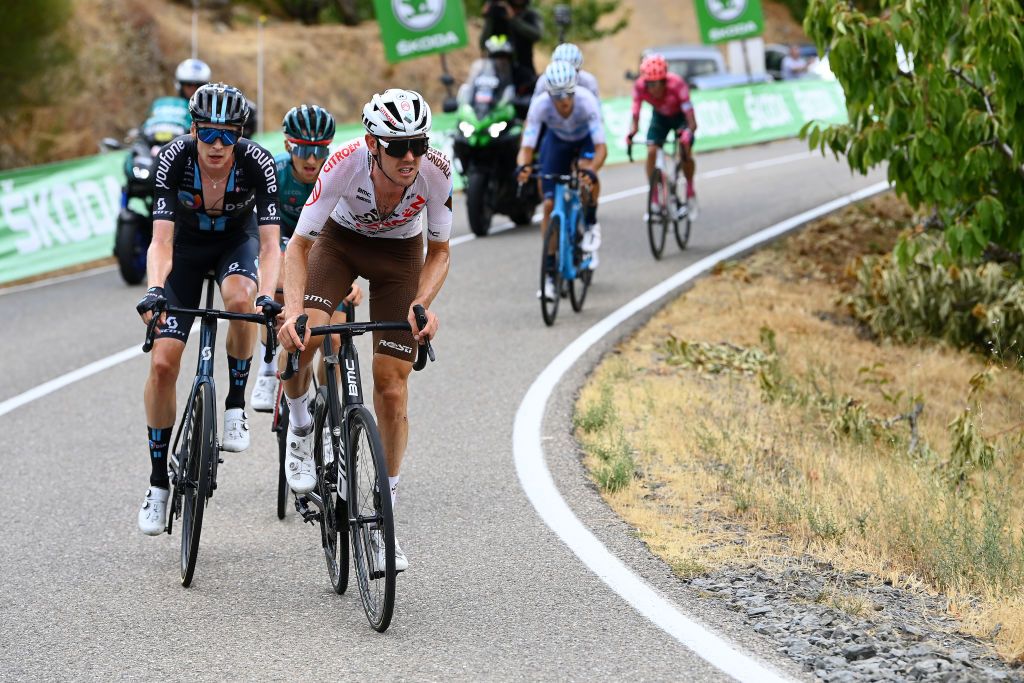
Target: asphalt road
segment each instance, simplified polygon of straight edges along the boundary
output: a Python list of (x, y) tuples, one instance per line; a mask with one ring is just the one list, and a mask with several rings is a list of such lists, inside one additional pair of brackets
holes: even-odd
[[(515, 229), (454, 246), (451, 273), (435, 307), (443, 328), (435, 344), (439, 361), (412, 379), (411, 439), (397, 506), (398, 534), (412, 567), (399, 577), (395, 619), (384, 636), (369, 630), (354, 587), (343, 597), (331, 593), (316, 530), (292, 514), (282, 522), (275, 515), (276, 447), (266, 414), (251, 415), (253, 446), (244, 454), (225, 453), (217, 491), (207, 511), (194, 585), (185, 591), (178, 582), (179, 536), (144, 537), (136, 530), (136, 512), (149, 479), (142, 394), (148, 358), (137, 356), (0, 415), (0, 680), (147, 678), (210, 680), (373, 676), (388, 680), (723, 680), (725, 676), (638, 614), (574, 556), (540, 520), (519, 485), (512, 459), (512, 419), (529, 385), (555, 354), (596, 321), (698, 258), (771, 224), (885, 178), (852, 176), (844, 164), (805, 154), (803, 142), (789, 141), (699, 156), (697, 187), (703, 208), (686, 253), (670, 242), (660, 263), (651, 258), (641, 220), (644, 198), (640, 191), (600, 207), (604, 238), (600, 267), (581, 315), (564, 303), (554, 328), (544, 327), (535, 295), (541, 241), (536, 227)], [(144, 330), (133, 310), (142, 290), (125, 286), (114, 271), (0, 296), (0, 357), (5, 358), (0, 403), (92, 362), (141, 343)], [(678, 607), (784, 671), (800, 676), (716, 606), (691, 596), (604, 505), (582, 478), (570, 433), (571, 401), (579, 382), (613, 338), (584, 358), (556, 391), (544, 426), (551, 469), (570, 506), (608, 546)], [(636, 165), (607, 168), (602, 177), (605, 197), (641, 186), (642, 170)], [(194, 334), (183, 364), (179, 395), (185, 397), (196, 353)], [(461, 198), (456, 205), (455, 236), (468, 233)], [(227, 386), (224, 354), (216, 356), (219, 387)]]

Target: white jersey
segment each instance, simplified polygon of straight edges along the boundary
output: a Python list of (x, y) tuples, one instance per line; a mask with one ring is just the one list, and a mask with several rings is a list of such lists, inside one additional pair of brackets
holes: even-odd
[(559, 114), (549, 94), (545, 93), (531, 101), (521, 146), (535, 148), (542, 124), (547, 126), (550, 133), (567, 142), (575, 142), (590, 136), (594, 144), (603, 144), (605, 140), (604, 128), (601, 120), (598, 100), (588, 89), (576, 90), (573, 109), (569, 116), (564, 118)]
[(412, 185), (407, 188), (391, 215), (382, 218), (378, 214), (374, 188), (370, 173), (373, 161), (362, 137), (341, 146), (324, 164), (297, 222), (294, 234), (314, 240), (320, 233), (329, 217), (345, 228), (366, 236), (396, 239), (416, 237), (423, 231), (421, 215), (426, 208), (428, 240), (442, 242), (449, 240), (452, 224), (452, 184), (450, 160), (442, 152), (430, 147), (420, 165), (420, 170)]
[[(580, 69), (577, 73), (577, 85), (590, 91), (600, 102), (600, 98), (597, 79), (594, 75), (587, 71)], [(531, 99), (536, 99), (546, 92), (547, 82), (546, 75), (542, 73), (537, 80), (534, 92)]]

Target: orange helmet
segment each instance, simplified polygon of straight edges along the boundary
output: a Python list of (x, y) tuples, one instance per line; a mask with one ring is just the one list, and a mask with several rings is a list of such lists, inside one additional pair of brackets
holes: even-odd
[(667, 75), (667, 63), (664, 57), (658, 54), (653, 54), (645, 57), (640, 66), (640, 73), (641, 77), (648, 81), (653, 81), (664, 80)]

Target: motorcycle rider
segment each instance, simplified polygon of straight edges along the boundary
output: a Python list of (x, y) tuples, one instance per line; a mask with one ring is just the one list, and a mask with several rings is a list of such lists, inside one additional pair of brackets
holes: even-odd
[(479, 43), (481, 50), (486, 51), (486, 41), (493, 36), (505, 35), (514, 48), (513, 71), (513, 78), (518, 95), (528, 96), (532, 91), (537, 75), (533, 58), (533, 45), (543, 36), (543, 22), (540, 14), (529, 6), (529, 0), (488, 0), (481, 10), (485, 20)]

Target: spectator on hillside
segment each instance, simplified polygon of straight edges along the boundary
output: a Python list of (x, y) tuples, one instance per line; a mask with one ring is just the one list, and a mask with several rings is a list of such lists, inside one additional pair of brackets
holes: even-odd
[(798, 45), (791, 44), (789, 50), (789, 54), (783, 58), (781, 65), (782, 79), (789, 80), (799, 78), (805, 75), (808, 70), (808, 61), (800, 55)]
[(481, 10), (485, 20), (479, 42), (481, 50), (485, 50), (485, 43), (491, 36), (505, 35), (514, 48), (513, 65), (513, 78), (518, 95), (531, 95), (537, 75), (533, 59), (533, 45), (540, 40), (543, 30), (542, 18), (537, 11), (529, 7), (529, 0), (488, 0)]

